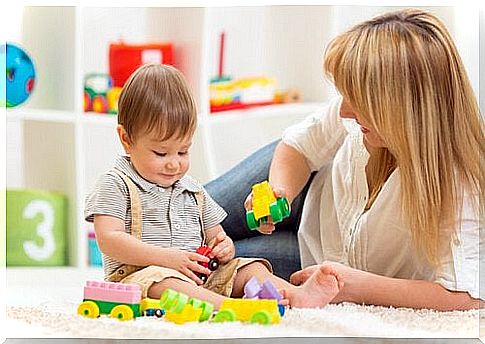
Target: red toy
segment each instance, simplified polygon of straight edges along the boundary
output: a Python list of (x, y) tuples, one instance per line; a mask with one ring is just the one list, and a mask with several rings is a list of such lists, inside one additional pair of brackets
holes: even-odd
[(147, 63), (173, 64), (173, 48), (171, 43), (137, 45), (129, 45), (122, 43), (110, 44), (109, 49), (109, 73), (112, 77), (113, 81), (113, 86), (122, 87), (131, 74), (140, 66)]
[[(207, 268), (212, 271), (215, 271), (219, 266), (219, 262), (216, 258), (212, 258), (208, 263), (203, 262), (199, 262), (199, 264)], [(200, 246), (195, 252), (199, 254), (208, 257), (212, 250), (209, 246)], [(207, 280), (208, 276), (204, 274), (198, 274), (198, 277), (205, 283)]]

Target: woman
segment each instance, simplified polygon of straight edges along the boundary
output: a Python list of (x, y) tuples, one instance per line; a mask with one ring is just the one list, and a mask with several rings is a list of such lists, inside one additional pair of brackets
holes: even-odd
[[(443, 23), (427, 12), (411, 9), (385, 14), (357, 25), (335, 38), (325, 52), (324, 67), (342, 96), (329, 102), (323, 110), (286, 131), (274, 154), (269, 173), (269, 181), (278, 192), (292, 201), (307, 183), (312, 173), (318, 171), (306, 196), (299, 235), (302, 264), (305, 268), (291, 276), (290, 282), (300, 284), (329, 264), (341, 274), (344, 285), (333, 302), (349, 301), (368, 304), (446, 310), (478, 308), (480, 304), (478, 277), (480, 237), (479, 221), (480, 185), (483, 181), (484, 126), (473, 91), (455, 46)], [(259, 228), (260, 233), (270, 234), (275, 229), (271, 223)], [(249, 196), (245, 206), (252, 207)]]

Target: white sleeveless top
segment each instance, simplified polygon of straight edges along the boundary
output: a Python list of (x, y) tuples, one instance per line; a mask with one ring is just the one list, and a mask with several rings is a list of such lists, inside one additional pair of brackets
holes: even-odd
[(479, 248), (484, 246), (484, 241), (480, 242), (479, 213), (470, 203), (470, 196), (466, 194), (460, 226), (457, 230), (457, 239), (453, 243), (451, 249), (442, 252), (441, 263), (437, 271), (419, 261), (412, 244), (410, 231), (406, 224), (401, 210), (399, 169), (395, 170), (386, 182), (370, 209), (364, 212), (367, 201), (368, 191), (365, 170), (369, 155), (363, 143), (363, 135), (355, 120), (340, 119), (339, 112), (342, 98), (338, 97), (329, 102), (319, 111), (311, 115), (302, 122), (287, 129), (283, 135), (283, 142), (295, 148), (305, 156), (312, 171), (318, 171), (310, 187), (304, 206), (299, 232), (299, 237), (302, 265), (304, 267), (328, 260), (342, 263), (355, 268), (390, 277), (433, 281), (439, 283), (449, 290), (466, 291), (474, 298), (479, 298)]

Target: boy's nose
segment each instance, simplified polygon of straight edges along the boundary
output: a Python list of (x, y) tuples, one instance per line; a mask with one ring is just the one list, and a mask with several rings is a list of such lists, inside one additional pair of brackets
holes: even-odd
[(167, 167), (171, 169), (177, 169), (179, 164), (178, 161), (178, 159), (174, 158), (172, 159), (170, 159), (167, 164)]

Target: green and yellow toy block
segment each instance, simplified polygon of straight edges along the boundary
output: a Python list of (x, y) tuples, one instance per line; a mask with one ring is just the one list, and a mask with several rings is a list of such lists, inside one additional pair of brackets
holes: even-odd
[(252, 210), (246, 211), (246, 218), (248, 226), (250, 230), (255, 230), (262, 224), (268, 221), (270, 215), (274, 224), (282, 221), (282, 220), (290, 215), (290, 207), (286, 198), (282, 197), (276, 198), (272, 189), (267, 180), (252, 186)]

